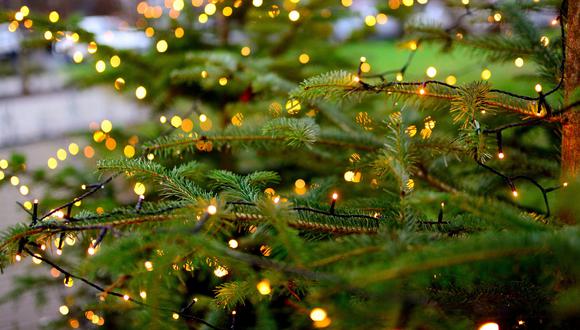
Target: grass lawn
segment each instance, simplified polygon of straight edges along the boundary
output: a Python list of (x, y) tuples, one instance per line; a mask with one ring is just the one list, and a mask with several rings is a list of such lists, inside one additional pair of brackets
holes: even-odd
[[(405, 81), (422, 80), (427, 78), (425, 72), (428, 67), (433, 66), (438, 70), (435, 79), (444, 81), (448, 75), (454, 75), (457, 79), (456, 86), (476, 80), (481, 80), (481, 71), (486, 68), (492, 72), (489, 81), (493, 87), (531, 96), (537, 96), (533, 88), (537, 82), (528, 78), (535, 73), (534, 63), (526, 62), (522, 68), (518, 68), (511, 62), (502, 64), (492, 63), (486, 63), (483, 57), (475, 52), (462, 48), (456, 48), (450, 52), (441, 52), (439, 46), (434, 44), (426, 44), (419, 49), (411, 65), (408, 69), (405, 77)], [(371, 73), (377, 73), (387, 70), (401, 68), (406, 61), (410, 50), (397, 46), (396, 41), (365, 41), (345, 45), (340, 48), (340, 55), (356, 64), (360, 56), (365, 56), (371, 65)], [(389, 79), (395, 79), (393, 74)]]

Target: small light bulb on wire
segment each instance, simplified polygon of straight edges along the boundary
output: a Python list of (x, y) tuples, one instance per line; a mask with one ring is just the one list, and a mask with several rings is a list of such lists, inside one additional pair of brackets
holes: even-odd
[(503, 152), (499, 152), (498, 154), (498, 158), (501, 160), (502, 160), (506, 157), (505, 156)]
[(538, 83), (539, 84), (534, 85), (536, 86), (534, 87), (536, 92), (538, 93), (542, 92), (542, 85)]
[(19, 262), (23, 259), (22, 258), (20, 254), (16, 254), (15, 259), (18, 263)]
[(216, 214), (217, 210), (217, 207), (214, 205), (209, 205), (207, 209), (207, 212), (211, 215), (212, 215)]
[(513, 189), (512, 192), (512, 193), (514, 197), (518, 197), (518, 193), (517, 190)]

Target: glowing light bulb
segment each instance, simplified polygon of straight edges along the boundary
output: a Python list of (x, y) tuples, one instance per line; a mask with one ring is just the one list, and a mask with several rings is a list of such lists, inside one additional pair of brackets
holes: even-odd
[(153, 269), (153, 265), (151, 261), (145, 261), (144, 265), (147, 271), (152, 271)]
[(63, 305), (59, 307), (59, 312), (63, 315), (67, 315), (69, 312), (69, 308), (65, 305)]
[(173, 313), (172, 316), (173, 319), (175, 320), (179, 319), (179, 314), (175, 313)]
[(216, 214), (217, 210), (217, 207), (214, 205), (209, 205), (207, 209), (207, 212), (211, 215), (212, 215)]
[(424, 88), (420, 88), (419, 93), (421, 95), (425, 95), (426, 93), (425, 89)]
[(239, 245), (239, 244), (236, 239), (232, 239), (228, 241), (228, 246), (233, 249), (236, 249)]
[(148, 294), (144, 291), (142, 291), (140, 292), (140, 296), (142, 299), (146, 299), (147, 295)]
[(563, 187), (567, 187), (568, 185), (567, 181), (566, 183), (565, 181), (563, 184)]
[(338, 193), (334, 192), (332, 195), (332, 199), (335, 200), (339, 199), (338, 198)]
[(91, 246), (87, 249), (87, 253), (92, 256), (93, 255), (94, 255), (96, 251), (95, 252), (95, 248), (94, 248), (91, 243)]
[(258, 291), (261, 295), (269, 295), (271, 292), (270, 280), (264, 279), (257, 284), (256, 287)]
[(57, 255), (60, 255), (58, 256), (62, 255), (62, 249), (57, 249), (56, 251)]
[(280, 201), (280, 197), (278, 196), (276, 196), (273, 201), (274, 201), (275, 204), (278, 204)]
[(498, 154), (498, 158), (500, 159), (504, 159), (505, 156), (503, 152), (499, 152)]
[(129, 295), (125, 295), (127, 294), (123, 295), (123, 299), (126, 301), (129, 301), (130, 299)]
[(325, 310), (321, 308), (315, 308), (310, 312), (310, 316), (311, 320), (316, 321), (322, 321), (327, 318), (327, 314)]
[(15, 259), (18, 263), (19, 262), (23, 259), (22, 258), (20, 254), (16, 254)]
[(512, 190), (512, 193), (514, 197), (518, 197), (518, 193), (517, 190), (513, 189), (515, 190)]
[(479, 330), (499, 330), (499, 325), (496, 323), (492, 322), (488, 322), (486, 323), (481, 325), (478, 329)]
[(534, 88), (536, 92), (540, 93), (542, 91), (542, 87), (541, 84), (537, 83), (539, 84), (536, 84)]
[(73, 286), (74, 282), (72, 278), (68, 276), (66, 277), (65, 278), (63, 282), (65, 286), (70, 288), (71, 287)]

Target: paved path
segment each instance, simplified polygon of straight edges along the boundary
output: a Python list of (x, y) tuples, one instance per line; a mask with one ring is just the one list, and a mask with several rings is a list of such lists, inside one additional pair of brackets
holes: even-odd
[[(27, 155), (27, 168), (46, 167), (47, 158), (54, 156), (57, 149), (68, 145), (71, 141), (65, 137), (67, 133), (87, 131), (90, 123), (108, 119), (117, 127), (127, 124), (141, 122), (148, 119), (149, 113), (148, 109), (134, 102), (128, 98), (120, 96), (109, 88), (92, 88), (84, 90), (61, 90), (53, 91), (45, 90), (35, 95), (19, 97), (9, 96), (0, 97), (0, 159), (7, 158), (14, 151)], [(29, 293), (22, 299), (0, 306), (0, 330), (11, 329), (37, 329), (50, 320), (60, 317), (58, 309), (64, 295), (64, 286), (60, 286), (48, 295), (48, 300), (40, 309), (36, 308), (36, 299), (34, 293)], [(0, 228), (5, 228), (10, 225), (26, 220), (26, 215), (17, 207), (16, 202), (23, 200), (16, 188), (10, 185), (4, 185), (0, 190)], [(47, 274), (50, 268), (45, 265), (33, 265), (29, 257), (22, 262), (7, 269), (4, 275), (0, 275), (0, 297), (11, 290), (13, 281), (18, 275), (28, 272)], [(14, 81), (0, 80), (0, 91), (3, 86), (13, 86)], [(34, 194), (39, 193), (32, 188)]]

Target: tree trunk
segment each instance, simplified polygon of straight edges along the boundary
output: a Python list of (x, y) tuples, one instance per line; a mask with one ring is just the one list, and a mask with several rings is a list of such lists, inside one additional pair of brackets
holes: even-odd
[[(574, 95), (574, 90), (580, 86), (580, 1), (576, 0), (568, 0), (566, 17), (562, 17), (566, 23), (566, 53), (562, 55), (565, 56), (564, 81), (564, 87), (565, 105), (576, 101), (570, 98)], [(572, 108), (569, 112), (564, 114), (562, 120), (562, 142), (561, 149), (562, 173), (564, 177), (575, 177), (580, 171), (580, 111)]]

